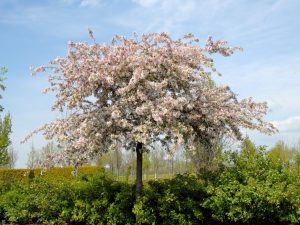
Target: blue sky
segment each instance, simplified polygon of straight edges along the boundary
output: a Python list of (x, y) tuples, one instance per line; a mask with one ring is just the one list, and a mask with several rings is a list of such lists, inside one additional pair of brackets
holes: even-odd
[[(60, 115), (50, 110), (54, 98), (50, 95), (42, 95), (42, 91), (47, 85), (47, 78), (42, 75), (31, 77), (29, 67), (43, 65), (53, 58), (66, 55), (66, 45), (69, 40), (78, 41), (78, 40), (89, 41), (87, 28), (93, 29), (97, 42), (109, 42), (113, 35), (118, 34), (129, 36), (134, 32), (142, 33), (166, 31), (175, 38), (191, 32), (195, 34), (203, 43), (209, 35), (217, 39), (226, 39), (231, 45), (243, 47), (244, 51), (227, 58), (216, 58), (217, 69), (224, 75), (215, 78), (218, 84), (227, 84), (242, 98), (251, 96), (256, 100), (269, 102), (270, 109), (267, 119), (274, 122), (280, 130), (278, 134), (271, 136), (262, 135), (256, 132), (246, 131), (256, 143), (271, 146), (277, 141), (283, 139), (292, 144), (297, 143), (300, 137), (300, 0), (140, 0), (28, 0), (0, 0), (0, 65), (8, 68), (6, 84), (7, 88), (0, 103), (5, 107), (5, 112), (10, 112), (12, 116), (13, 130), (12, 138), (13, 146), (18, 152), (19, 159), (16, 167), (25, 167), (31, 141), (26, 144), (20, 144), (21, 140), (32, 130)], [(35, 136), (32, 141), (37, 148), (42, 147), (45, 142), (41, 136)]]

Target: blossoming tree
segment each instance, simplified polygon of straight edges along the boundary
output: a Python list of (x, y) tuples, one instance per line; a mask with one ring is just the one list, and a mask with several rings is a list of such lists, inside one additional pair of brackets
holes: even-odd
[(213, 41), (210, 36), (205, 46), (200, 46), (197, 39), (191, 34), (186, 35), (181, 39), (173, 40), (165, 33), (153, 33), (140, 36), (134, 35), (131, 39), (116, 35), (110, 44), (87, 43), (81, 42), (70, 42), (68, 56), (50, 61), (50, 65), (34, 68), (34, 73), (44, 71), (49, 68), (52, 72), (49, 76), (50, 86), (44, 92), (56, 92), (56, 101), (53, 106), (53, 110), (69, 111), (68, 117), (56, 120), (35, 131), (42, 131), (46, 139), (55, 139), (59, 142), (66, 143), (63, 157), (76, 158), (82, 161), (113, 149), (117, 146), (135, 150), (137, 158), (136, 188), (138, 196), (142, 188), (142, 155), (145, 148), (155, 142), (175, 144), (179, 143), (193, 149), (194, 140), (209, 148), (220, 135), (241, 139), (240, 127), (258, 130), (265, 133), (271, 133), (275, 131), (273, 125), (263, 120), (267, 110), (267, 103), (256, 103), (251, 98), (238, 100), (233, 92), (226, 86), (217, 86), (212, 83), (211, 73), (217, 72), (210, 54), (218, 53), (224, 56), (230, 56), (237, 48), (228, 47), (225, 41)]

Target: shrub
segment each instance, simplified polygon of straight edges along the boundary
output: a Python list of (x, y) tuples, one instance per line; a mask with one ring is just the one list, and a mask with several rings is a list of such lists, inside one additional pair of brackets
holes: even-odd
[(37, 177), (27, 184), (14, 184), (0, 196), (0, 215), (4, 222), (9, 223), (25, 224), (29, 223), (48, 224), (60, 224), (64, 223), (71, 224), (134, 224), (135, 218), (132, 210), (134, 201), (133, 186), (115, 181), (104, 173), (99, 172), (93, 175), (85, 176), (67, 182), (59, 183), (50, 182), (46, 177)]
[(252, 151), (243, 151), (240, 153), (232, 153), (224, 154), (219, 166), (220, 169), (207, 181), (207, 192), (209, 196), (202, 205), (211, 211), (213, 219), (226, 224), (298, 224), (300, 220), (300, 207), (299, 203), (300, 195), (300, 191), (296, 188), (299, 184), (299, 177), (291, 173), (288, 166), (285, 167), (281, 164), (275, 163), (267, 157), (264, 148), (260, 147)]
[(134, 224), (134, 214), (132, 213), (132, 209), (134, 202), (133, 185), (128, 184), (115, 181), (104, 173), (103, 173), (88, 177), (88, 181), (81, 182), (76, 185), (75, 190), (76, 196), (74, 208), (71, 212), (71, 220), (75, 222), (82, 222), (86, 224)]
[(200, 205), (206, 197), (205, 189), (202, 182), (194, 176), (186, 174), (184, 175), (177, 175), (174, 179), (161, 181), (152, 181), (145, 187), (144, 194), (135, 205), (133, 211), (138, 217), (140, 222), (144, 224), (200, 224), (204, 223), (205, 214), (206, 210)]
[(65, 210), (72, 207), (74, 196), (72, 189), (69, 185), (63, 184), (55, 184), (47, 182), (44, 178), (35, 178), (30, 184), (26, 185), (15, 185), (7, 192), (1, 196), (0, 204), (0, 208), (5, 211), (4, 218), (7, 222), (22, 224), (32, 223), (55, 224), (63, 222), (61, 214)]

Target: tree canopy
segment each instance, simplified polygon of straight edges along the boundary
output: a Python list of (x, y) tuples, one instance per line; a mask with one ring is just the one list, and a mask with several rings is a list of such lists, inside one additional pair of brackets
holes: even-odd
[(178, 143), (192, 148), (195, 140), (208, 147), (221, 135), (241, 139), (241, 127), (258, 130), (265, 133), (271, 133), (276, 130), (272, 124), (264, 121), (264, 117), (267, 111), (267, 104), (254, 102), (251, 98), (239, 100), (228, 86), (218, 86), (213, 83), (212, 74), (217, 73), (211, 55), (217, 53), (228, 57), (239, 47), (229, 47), (225, 41), (214, 41), (210, 36), (204, 46), (200, 46), (197, 40), (191, 33), (177, 40), (172, 40), (167, 33), (153, 33), (129, 38), (121, 36), (115, 36), (110, 44), (104, 44), (80, 42), (69, 42), (69, 50), (67, 56), (50, 61), (50, 65), (33, 68), (34, 74), (48, 69), (52, 71), (49, 80), (50, 85), (44, 92), (54, 92), (56, 96), (56, 101), (51, 109), (62, 111), (67, 110), (71, 113), (65, 118), (60, 118), (44, 126), (32, 133), (42, 131), (46, 138), (66, 143), (63, 157), (85, 159), (100, 154), (114, 148), (116, 145), (128, 148), (139, 143), (145, 146), (157, 141), (164, 143)]

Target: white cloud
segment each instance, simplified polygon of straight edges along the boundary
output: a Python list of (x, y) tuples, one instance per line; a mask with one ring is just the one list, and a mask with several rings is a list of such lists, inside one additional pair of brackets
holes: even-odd
[[(94, 6), (98, 6), (101, 1), (84, 0), (80, 1), (70, 0), (64, 0), (59, 2), (65, 6), (65, 7), (61, 7), (57, 10), (56, 5), (43, 5), (37, 6), (35, 5), (17, 6), (12, 10), (13, 14), (9, 11), (0, 11), (0, 26), (2, 24), (15, 25), (24, 27), (32, 31), (51, 37), (57, 37), (70, 39), (81, 38), (88, 38), (88, 28), (91, 27), (96, 30), (96, 29), (100, 30), (101, 24), (97, 19), (91, 19), (97, 17), (95, 10), (90, 10)], [(91, 11), (90, 13), (86, 13), (87, 10)], [(74, 18), (78, 19), (74, 23)], [(67, 7), (69, 4), (73, 7)]]
[(150, 7), (155, 5), (159, 0), (133, 0), (133, 2), (138, 4), (144, 7)]
[[(144, 33), (166, 31), (174, 34), (178, 31), (181, 31), (181, 26), (190, 19), (192, 20), (193, 13), (197, 7), (197, 0), (187, 0), (183, 1), (179, 0), (131, 0), (135, 3), (137, 3), (137, 7), (134, 7), (125, 14), (120, 17), (114, 18), (117, 24), (121, 26), (126, 27), (133, 29), (138, 32)], [(126, 16), (126, 19), (122, 18)]]
[(101, 1), (102, 0), (81, 0), (80, 6), (81, 5), (83, 7), (95, 7), (100, 5)]
[(241, 54), (237, 54), (230, 59), (221, 59), (222, 63), (218, 68), (224, 75), (220, 77), (215, 77), (217, 83), (221, 85), (225, 84), (230, 86), (234, 92), (238, 94), (239, 98), (246, 98), (252, 96), (257, 101), (267, 101), (269, 108), (268, 116), (270, 120), (279, 120), (297, 115), (299, 115), (300, 103), (297, 99), (297, 96), (300, 96), (300, 81), (299, 77), (300, 63), (298, 56), (300, 51), (295, 49), (295, 53), (283, 54), (279, 55), (278, 53), (273, 54), (267, 53), (268, 49), (264, 54), (268, 54), (268, 57), (263, 57), (259, 56), (259, 50), (255, 53), (258, 57), (254, 58), (247, 55), (247, 51)]
[(70, 5), (75, 3), (77, 1), (75, 0), (59, 0), (60, 3)]
[(300, 132), (300, 114), (299, 116), (295, 116), (291, 117), (288, 118), (283, 120), (273, 121), (273, 123), (279, 130), (279, 132)]
[(103, 0), (58, 0), (58, 2), (66, 5), (78, 5), (82, 7), (95, 7), (100, 5), (102, 1)]

